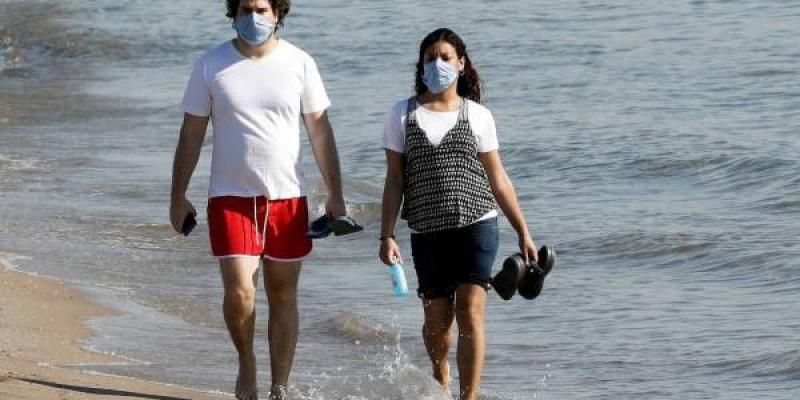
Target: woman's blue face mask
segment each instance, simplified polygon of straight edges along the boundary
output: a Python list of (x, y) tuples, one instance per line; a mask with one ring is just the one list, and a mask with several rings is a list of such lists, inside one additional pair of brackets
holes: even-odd
[(455, 82), (459, 74), (456, 67), (452, 64), (439, 58), (424, 64), (424, 71), (422, 79), (425, 84), (432, 93), (442, 93)]
[(267, 41), (274, 31), (275, 25), (270, 22), (267, 18), (255, 12), (253, 12), (240, 16), (234, 21), (232, 26), (237, 32), (240, 38), (252, 46), (258, 46)]

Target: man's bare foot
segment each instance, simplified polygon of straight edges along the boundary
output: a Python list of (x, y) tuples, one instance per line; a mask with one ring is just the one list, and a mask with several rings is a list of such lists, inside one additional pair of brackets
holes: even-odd
[(256, 360), (254, 356), (243, 359), (240, 359), (240, 365), (236, 385), (235, 395), (237, 400), (258, 400), (257, 387), (257, 375)]
[(287, 398), (286, 388), (284, 385), (280, 385), (274, 384), (271, 388), (269, 400), (286, 400)]

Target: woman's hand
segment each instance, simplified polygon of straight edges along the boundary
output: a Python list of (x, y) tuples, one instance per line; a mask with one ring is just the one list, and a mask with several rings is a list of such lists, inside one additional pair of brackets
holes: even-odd
[(530, 261), (537, 262), (538, 264), (538, 248), (532, 238), (527, 233), (519, 237), (519, 245), (520, 251), (526, 264), (530, 263)]
[(399, 263), (403, 264), (402, 263), (402, 258), (400, 253), (400, 249), (394, 238), (390, 237), (385, 237), (387, 238), (382, 239), (380, 245), (379, 256), (382, 262), (388, 266)]

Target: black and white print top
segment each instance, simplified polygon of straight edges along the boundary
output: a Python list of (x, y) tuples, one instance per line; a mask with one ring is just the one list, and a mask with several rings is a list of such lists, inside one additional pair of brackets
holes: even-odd
[(468, 120), (466, 99), (462, 99), (457, 123), (445, 136), (437, 147), (432, 144), (418, 124), (415, 115), (417, 100), (412, 97), (408, 102), (406, 124), (404, 180), (404, 200), (401, 218), (405, 219), (411, 229), (420, 232), (430, 232), (463, 227), (478, 220), (496, 207), (486, 172), (478, 157), (478, 145)]

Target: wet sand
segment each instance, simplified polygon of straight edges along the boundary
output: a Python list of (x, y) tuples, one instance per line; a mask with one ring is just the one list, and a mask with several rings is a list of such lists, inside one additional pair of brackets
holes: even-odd
[(91, 352), (80, 348), (81, 341), (91, 336), (92, 332), (82, 322), (88, 318), (113, 315), (113, 311), (92, 303), (83, 294), (59, 281), (27, 275), (0, 267), (0, 398), (5, 400), (24, 399), (48, 400), (53, 399), (157, 399), (162, 400), (231, 398), (221, 395), (213, 395), (185, 388), (121, 377), (95, 374), (81, 371), (80, 366), (121, 362), (113, 357)]

